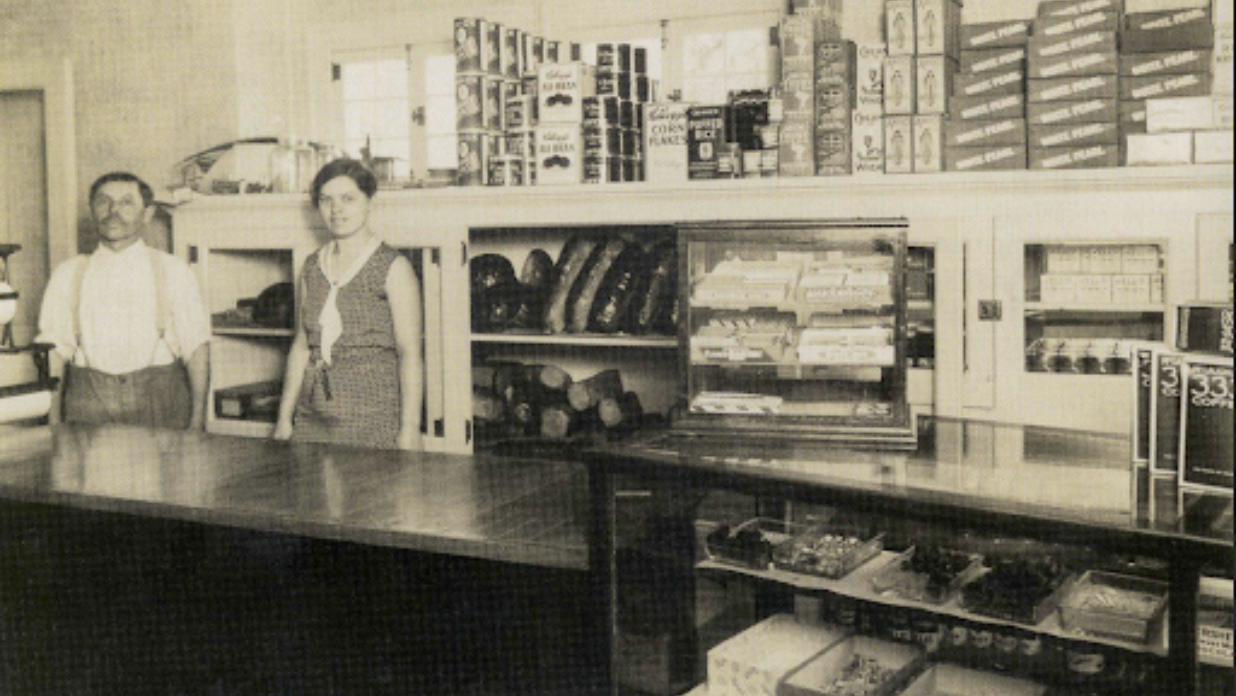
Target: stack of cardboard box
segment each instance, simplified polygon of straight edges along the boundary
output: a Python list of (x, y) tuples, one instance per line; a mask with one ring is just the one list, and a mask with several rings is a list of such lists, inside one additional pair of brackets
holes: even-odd
[(1027, 129), (1026, 124), (1026, 100), (1027, 46), (1031, 23), (1028, 19), (962, 26), (961, 34), (961, 61), (950, 102), (950, 114), (945, 126), (945, 166), (950, 171), (996, 169), (1024, 169), (1026, 165)]
[(852, 171), (853, 115), (855, 111), (855, 88), (857, 65), (857, 46), (851, 41), (837, 40), (817, 43), (815, 53), (815, 146), (817, 175), (849, 175)]
[(839, 22), (827, 22), (822, 12), (800, 10), (783, 19), (780, 25), (782, 119), (778, 142), (778, 171), (781, 176), (813, 176), (816, 172), (816, 135), (815, 131), (816, 85), (816, 47), (822, 40), (834, 41), (840, 39)]
[(1040, 4), (1028, 45), (1029, 80), (1027, 85), (1029, 161), (1031, 169), (1114, 167), (1121, 165), (1118, 100), (1119, 89), (1118, 39), (1123, 20), (1122, 0), (1048, 0)]
[(583, 179), (584, 183), (609, 183), (642, 181), (644, 177), (644, 106), (653, 101), (655, 82), (648, 77), (646, 50), (629, 44), (602, 43), (597, 46), (596, 96), (583, 99), (583, 127), (584, 149)]
[[(1195, 0), (1192, 5), (1129, 13), (1122, 38), (1121, 67), (1125, 74), (1120, 89), (1122, 122), (1125, 128), (1128, 165), (1151, 165), (1232, 162), (1232, 112), (1230, 71), (1221, 85), (1214, 78), (1214, 55), (1223, 51), (1215, 42), (1223, 35), (1214, 22), (1211, 6), (1197, 4)], [(1214, 9), (1227, 15), (1227, 63), (1230, 69), (1230, 3), (1217, 2)], [(1212, 96), (1216, 88), (1227, 95)]]
[(560, 64), (542, 64), (538, 70), (537, 100), (539, 121), (535, 131), (537, 185), (577, 184), (583, 181), (583, 142), (584, 100), (595, 95), (597, 79), (594, 67), (581, 61)]
[(943, 169), (943, 122), (958, 65), (962, 5), (954, 0), (885, 0), (885, 22), (887, 53), (884, 69), (884, 91), (885, 171), (892, 173), (939, 171)]

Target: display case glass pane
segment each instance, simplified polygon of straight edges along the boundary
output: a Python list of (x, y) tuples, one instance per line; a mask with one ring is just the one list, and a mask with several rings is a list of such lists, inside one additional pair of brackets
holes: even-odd
[(905, 228), (851, 225), (717, 227), (688, 230), (683, 237), (686, 278), (684, 343), (688, 425), (708, 426), (838, 438), (912, 432), (906, 400)]

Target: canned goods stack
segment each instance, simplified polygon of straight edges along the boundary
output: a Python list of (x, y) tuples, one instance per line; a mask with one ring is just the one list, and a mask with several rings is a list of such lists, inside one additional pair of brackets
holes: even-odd
[(654, 98), (655, 84), (648, 76), (646, 49), (620, 43), (602, 43), (597, 46), (596, 95), (585, 100), (583, 107), (584, 168), (582, 180), (586, 183), (615, 183), (640, 181), (644, 179), (644, 108)]
[(457, 183), (462, 186), (492, 185), (497, 186), (529, 185), (535, 182), (535, 127), (537, 123), (537, 75), (541, 64), (553, 64), (580, 53), (580, 44), (566, 44), (531, 35), (520, 29), (477, 18), (456, 18), (454, 25), (454, 43), (456, 58), (456, 126), (458, 137)]

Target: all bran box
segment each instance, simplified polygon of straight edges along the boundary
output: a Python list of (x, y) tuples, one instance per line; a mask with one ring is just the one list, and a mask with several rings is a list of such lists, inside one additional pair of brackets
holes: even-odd
[(583, 179), (583, 156), (582, 129), (577, 123), (569, 125), (541, 125), (536, 128), (536, 168), (538, 185), (580, 184)]
[(537, 91), (539, 124), (581, 124), (583, 120), (583, 102), (585, 98), (596, 96), (596, 75), (593, 67), (581, 62), (557, 64), (547, 63), (539, 65)]

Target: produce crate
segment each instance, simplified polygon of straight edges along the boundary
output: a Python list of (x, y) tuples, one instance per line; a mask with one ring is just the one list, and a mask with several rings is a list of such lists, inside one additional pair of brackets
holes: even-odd
[(1029, 681), (983, 671), (972, 670), (945, 663), (932, 665), (901, 692), (900, 696), (989, 696), (998, 694), (1000, 696), (1041, 696), (1047, 693), (1047, 687)]
[(921, 649), (916, 646), (880, 640), (856, 634), (838, 643), (818, 657), (810, 660), (785, 678), (777, 691), (777, 696), (848, 696), (859, 693), (869, 696), (886, 696), (896, 693), (919, 669), (925, 658)]
[(1066, 628), (1092, 634), (1142, 643), (1148, 642), (1152, 627), (1163, 617), (1168, 601), (1168, 587), (1166, 582), (1094, 570), (1085, 572), (1074, 585), (1059, 607), (1062, 625)]
[(844, 577), (879, 554), (883, 549), (884, 534), (873, 534), (851, 529), (814, 525), (797, 534), (788, 542), (780, 545), (773, 551), (773, 561), (776, 568), (833, 579)]
[(873, 590), (881, 594), (891, 594), (907, 599), (935, 605), (943, 604), (966, 583), (978, 577), (983, 571), (980, 555), (949, 549), (937, 548), (930, 552), (933, 565), (938, 568), (935, 583), (930, 572), (913, 571), (913, 561), (929, 554), (926, 549), (911, 547), (875, 575), (872, 579)]

